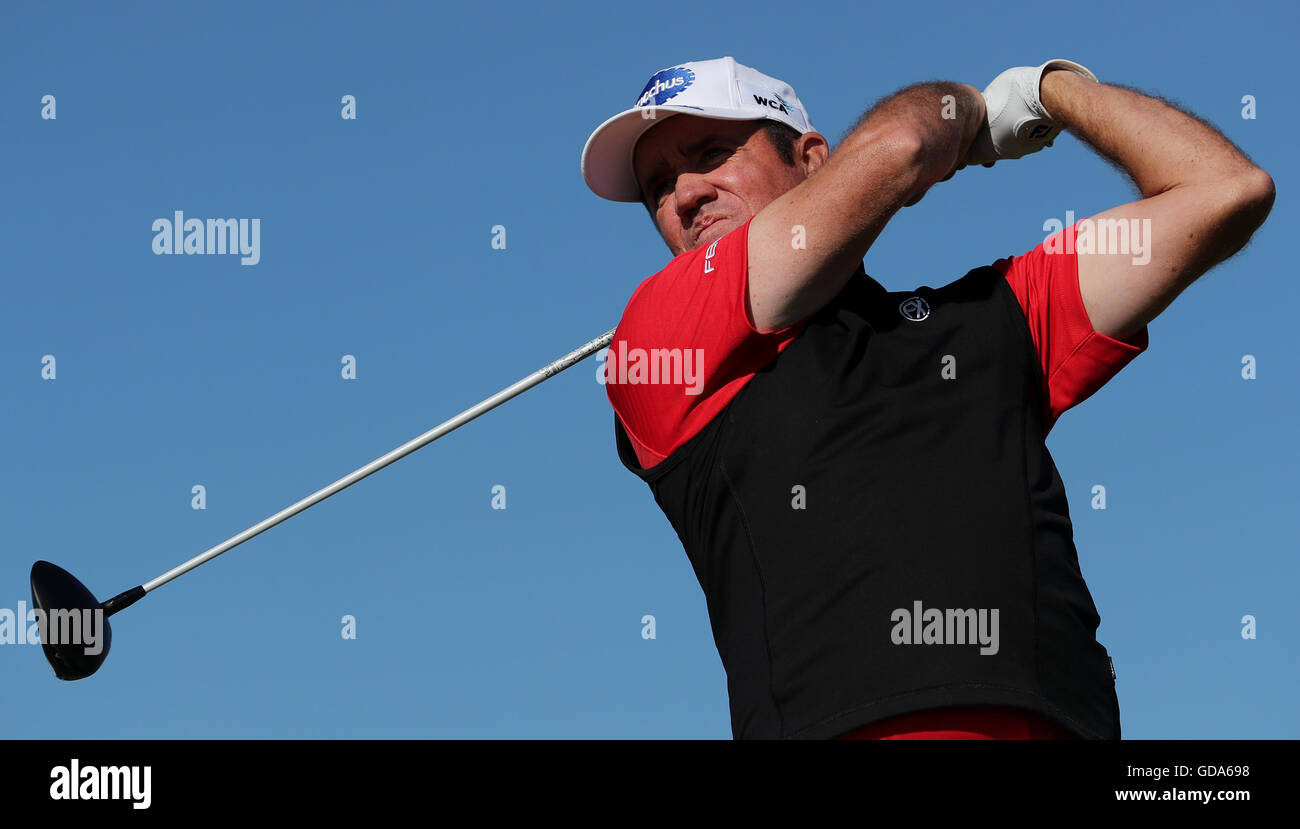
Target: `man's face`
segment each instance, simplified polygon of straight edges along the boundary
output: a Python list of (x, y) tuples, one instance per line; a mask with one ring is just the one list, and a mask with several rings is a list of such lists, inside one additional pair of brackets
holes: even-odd
[(634, 170), (644, 201), (674, 256), (707, 244), (736, 228), (805, 178), (801, 168), (784, 164), (762, 130), (763, 121), (720, 120), (677, 114), (652, 127), (639, 141), (634, 152)]

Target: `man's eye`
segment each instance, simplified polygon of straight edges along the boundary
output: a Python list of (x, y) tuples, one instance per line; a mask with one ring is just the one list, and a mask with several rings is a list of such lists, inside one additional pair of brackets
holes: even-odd
[[(665, 190), (670, 189), (676, 185), (668, 180), (663, 180), (651, 185), (650, 196), (656, 202), (661, 200)], [(732, 151), (727, 147), (719, 145), (708, 148), (701, 157), (703, 159), (708, 159), (716, 157), (729, 156)]]

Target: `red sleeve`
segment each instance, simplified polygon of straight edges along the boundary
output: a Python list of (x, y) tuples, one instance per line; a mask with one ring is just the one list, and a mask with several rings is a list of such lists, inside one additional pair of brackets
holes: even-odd
[(763, 335), (755, 330), (747, 309), (747, 236), (751, 220), (707, 246), (676, 256), (667, 267), (642, 282), (629, 301), (608, 350), (602, 374), (609, 399), (633, 445), (643, 469), (653, 467), (694, 436), (726, 406), (759, 369), (771, 362), (801, 329), (802, 324)]
[(998, 260), (993, 265), (1003, 273), (1021, 306), (1042, 368), (1046, 389), (1044, 434), (1048, 433), (1062, 413), (1085, 400), (1105, 384), (1149, 345), (1147, 325), (1125, 342), (1095, 331), (1084, 307), (1078, 280), (1078, 262), (1074, 247), (1075, 224), (1050, 236), (1032, 250), (1021, 256)]

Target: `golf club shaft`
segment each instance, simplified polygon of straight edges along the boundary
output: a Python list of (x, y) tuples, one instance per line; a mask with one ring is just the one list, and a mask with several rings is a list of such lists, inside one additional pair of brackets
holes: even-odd
[(271, 516), (175, 568), (140, 586), (104, 603), (113, 612), (123, 608), (149, 592), (318, 503), (399, 459), (417, 450), (591, 355), (611, 342), (615, 330), (610, 330), (490, 397), (307, 497)]

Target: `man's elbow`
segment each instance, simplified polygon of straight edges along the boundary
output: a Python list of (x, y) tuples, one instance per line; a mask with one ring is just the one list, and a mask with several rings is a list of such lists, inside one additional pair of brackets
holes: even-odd
[(1262, 169), (1254, 166), (1241, 175), (1234, 189), (1234, 214), (1241, 225), (1249, 228), (1251, 232), (1261, 226), (1271, 211), (1275, 198), (1275, 185), (1270, 175)]
[(1220, 182), (1212, 191), (1204, 192), (1197, 198), (1197, 204), (1213, 239), (1211, 256), (1214, 263), (1221, 262), (1241, 251), (1270, 214), (1275, 198), (1275, 188), (1272, 178), (1262, 169), (1253, 166)]

